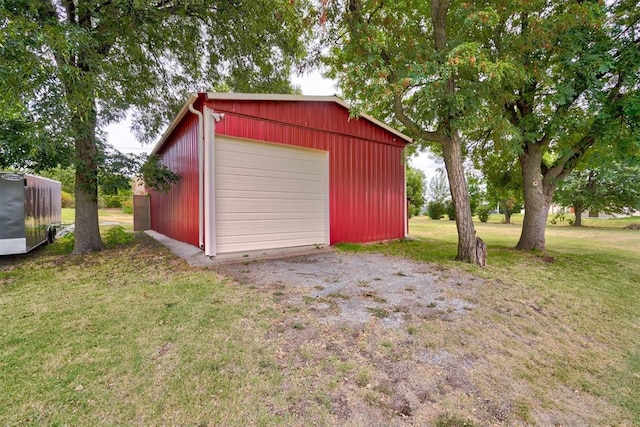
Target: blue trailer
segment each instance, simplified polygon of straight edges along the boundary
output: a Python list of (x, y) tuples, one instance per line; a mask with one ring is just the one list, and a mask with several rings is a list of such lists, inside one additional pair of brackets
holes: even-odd
[(56, 234), (56, 228), (61, 224), (61, 183), (56, 181), (35, 175), (9, 172), (0, 172), (0, 255), (24, 254), (43, 244), (53, 242)]

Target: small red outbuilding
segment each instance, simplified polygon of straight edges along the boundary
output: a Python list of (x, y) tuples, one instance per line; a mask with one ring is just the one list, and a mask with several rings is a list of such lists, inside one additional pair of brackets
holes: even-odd
[(163, 163), (181, 177), (168, 193), (150, 192), (151, 228), (157, 232), (204, 249), (206, 255), (311, 245), (325, 245), (346, 242), (367, 242), (401, 238), (406, 235), (406, 206), (404, 148), (410, 138), (369, 116), (363, 114), (358, 119), (350, 118), (348, 105), (337, 97), (258, 94), (200, 93), (189, 98), (153, 151), (162, 157)]

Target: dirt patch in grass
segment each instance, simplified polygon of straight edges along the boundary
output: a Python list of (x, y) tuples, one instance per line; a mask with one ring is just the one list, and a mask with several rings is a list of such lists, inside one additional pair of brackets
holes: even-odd
[(473, 295), (476, 287), (484, 281), (464, 273), (442, 270), (403, 259), (390, 257), (380, 254), (355, 254), (339, 252), (244, 264), (239, 264), (223, 267), (222, 271), (234, 277), (238, 282), (257, 287), (267, 292), (272, 291), (281, 303), (313, 313), (316, 319), (322, 324), (361, 327), (375, 318), (380, 319), (382, 327), (401, 329), (417, 318), (427, 318), (449, 320), (466, 313), (473, 308)]
[(567, 385), (562, 368), (564, 360), (555, 353), (582, 351), (586, 345), (590, 351), (597, 352), (597, 343), (585, 339), (567, 343), (571, 333), (562, 324), (559, 314), (499, 281), (489, 282), (459, 270), (373, 253), (337, 253), (225, 266), (222, 271), (242, 284), (274, 297), (283, 315), (270, 329), (267, 339), (277, 347), (278, 365), (285, 379), (281, 392), (297, 396), (289, 410), (303, 418), (319, 405), (329, 412), (333, 424), (364, 425), (401, 425), (405, 424), (428, 425), (453, 419), (457, 423), (444, 425), (593, 425), (609, 420), (627, 421), (620, 411), (597, 396)]

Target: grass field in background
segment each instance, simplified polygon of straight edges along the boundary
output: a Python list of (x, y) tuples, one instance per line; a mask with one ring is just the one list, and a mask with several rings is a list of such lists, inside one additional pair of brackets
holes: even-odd
[[(623, 228), (630, 224), (640, 224), (640, 217), (629, 217), (614, 219), (595, 219), (583, 220), (584, 227), (574, 227), (569, 225), (567, 221), (550, 224), (552, 217), (550, 215), (545, 236), (547, 249), (553, 252), (557, 250), (579, 253), (595, 253), (604, 246), (612, 250), (616, 253), (626, 253), (630, 251), (637, 256), (640, 248), (639, 235), (636, 230), (628, 230)], [(503, 215), (493, 214), (487, 223), (475, 222), (476, 233), (489, 245), (500, 250), (514, 248), (520, 236), (523, 214), (512, 215), (512, 224), (502, 224)], [(457, 238), (455, 222), (444, 219), (435, 221), (424, 216), (412, 218), (410, 223), (409, 234), (421, 238), (440, 240), (444, 242), (457, 243)], [(456, 249), (455, 245), (450, 247), (444, 257), (437, 256), (444, 261), (455, 257)]]
[[(583, 215), (582, 221), (584, 227), (617, 228), (622, 228), (631, 223), (640, 223), (640, 216), (633, 216), (603, 219), (597, 218), (590, 218), (584, 214)], [(551, 226), (571, 226), (570, 221), (573, 221), (575, 218), (573, 214), (568, 213), (562, 217), (556, 218), (555, 214), (548, 216), (547, 224)], [(488, 221), (490, 223), (502, 223), (504, 218), (502, 214), (491, 214)], [(525, 214), (513, 214), (511, 218), (512, 224), (521, 225)], [(429, 219), (427, 216), (425, 219)]]
[[(281, 366), (274, 325), (296, 325), (297, 312), (250, 285), (239, 285), (212, 270), (192, 269), (142, 233), (130, 244), (83, 256), (70, 256), (63, 240), (24, 256), (0, 258), (0, 425), (301, 425), (331, 423), (333, 403), (330, 397), (345, 386), (364, 403), (353, 408), (365, 412), (372, 392), (362, 380), (362, 387), (349, 385), (344, 378), (358, 375), (359, 367), (337, 357), (309, 366), (310, 355), (301, 351), (287, 358), (300, 365)], [(395, 334), (385, 329), (368, 340), (379, 339), (381, 351), (371, 354), (370, 368), (387, 362), (404, 340), (423, 340), (425, 349), (440, 345), (445, 353), (475, 359), (474, 390), (510, 398), (509, 418), (514, 424), (547, 425), (549, 414), (592, 413), (597, 425), (640, 425), (640, 231), (621, 229), (632, 220), (599, 220), (588, 227), (548, 226), (546, 253), (522, 253), (511, 249), (519, 238), (521, 217), (515, 216), (513, 225), (500, 224), (496, 215), (489, 223), (476, 223), (477, 232), (489, 246), (488, 266), (484, 268), (455, 262), (456, 244), (455, 222), (422, 217), (411, 219), (410, 232), (421, 240), (374, 245), (341, 245), (344, 251), (376, 251), (436, 264), (429, 268), (462, 270), (487, 279), (476, 291), (473, 311), (453, 322), (425, 322), (411, 326), (410, 334)], [(473, 398), (448, 410), (466, 425), (473, 424)], [(329, 348), (341, 343), (319, 334), (317, 344)], [(325, 384), (327, 389), (310, 396), (305, 384)], [(101, 221), (107, 218), (127, 219), (112, 211), (101, 211)], [(571, 395), (594, 405), (575, 407)], [(307, 402), (304, 412), (294, 402)], [(391, 422), (412, 421), (395, 416)], [(508, 388), (517, 382), (525, 388)]]
[[(100, 223), (109, 223), (110, 226), (119, 225), (129, 230), (133, 230), (133, 215), (125, 213), (119, 208), (114, 208), (110, 209), (99, 209), (98, 214)], [(75, 209), (71, 208), (62, 208), (62, 224), (70, 224), (75, 222)]]

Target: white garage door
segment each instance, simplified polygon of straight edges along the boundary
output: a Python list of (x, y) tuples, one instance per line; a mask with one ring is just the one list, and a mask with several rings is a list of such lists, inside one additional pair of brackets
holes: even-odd
[(305, 149), (284, 145), (263, 143), (217, 137), (215, 144), (216, 244), (218, 253), (223, 253), (320, 244), (328, 244), (328, 152)]

